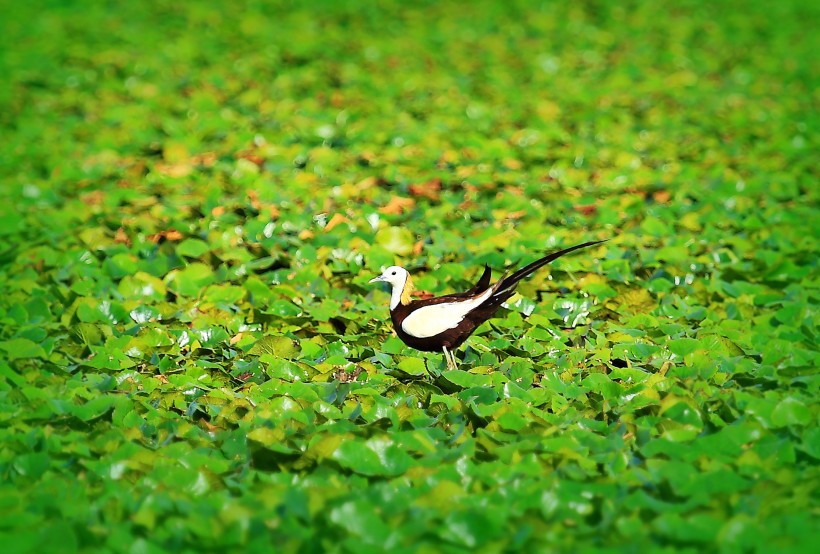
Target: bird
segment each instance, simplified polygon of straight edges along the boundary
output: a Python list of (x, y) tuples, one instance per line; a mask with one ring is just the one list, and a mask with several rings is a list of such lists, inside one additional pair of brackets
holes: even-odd
[(469, 289), (462, 292), (424, 299), (410, 299), (414, 288), (410, 274), (405, 268), (396, 265), (388, 267), (378, 276), (368, 283), (385, 282), (391, 286), (390, 311), (391, 319), (397, 335), (407, 345), (417, 350), (443, 353), (448, 369), (457, 369), (458, 365), (454, 353), (480, 325), (495, 315), (503, 303), (513, 295), (519, 282), (546, 264), (570, 252), (602, 243), (607, 240), (586, 242), (551, 253), (500, 279), (490, 286), (491, 268), (486, 264), (479, 280)]

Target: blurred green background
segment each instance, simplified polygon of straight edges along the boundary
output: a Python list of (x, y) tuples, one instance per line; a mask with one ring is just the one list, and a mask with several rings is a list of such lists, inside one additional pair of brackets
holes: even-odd
[[(809, 552), (818, 523), (818, 155), (818, 11), (815, 2), (691, 1), (604, 2), (22, 2), (0, 1), (0, 516), (0, 543), (7, 552), (773, 552)], [(468, 286), (486, 262), (496, 274), (563, 246), (605, 237), (608, 244), (563, 258), (529, 280), (498, 319), (482, 327), (460, 352), (461, 370), (443, 372), (443, 358), (406, 349), (390, 331), (386, 291), (366, 284), (386, 264), (410, 267), (420, 290), (440, 294)]]

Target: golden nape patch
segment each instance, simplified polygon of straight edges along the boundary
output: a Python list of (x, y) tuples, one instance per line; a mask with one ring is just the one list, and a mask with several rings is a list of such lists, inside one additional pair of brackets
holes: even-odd
[(408, 275), (403, 288), (400, 299), (401, 304), (406, 305), (411, 302), (411, 294), (415, 289), (415, 287), (410, 276)]

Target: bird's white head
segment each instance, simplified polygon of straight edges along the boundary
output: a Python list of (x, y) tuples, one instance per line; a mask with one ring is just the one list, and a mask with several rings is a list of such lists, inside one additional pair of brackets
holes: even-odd
[(410, 294), (413, 289), (412, 281), (407, 270), (399, 266), (390, 266), (384, 270), (382, 274), (370, 280), (370, 283), (377, 282), (386, 282), (390, 284), (392, 288), (390, 310), (395, 309), (400, 303), (407, 304), (410, 302)]
[(386, 268), (381, 275), (370, 280), (370, 283), (377, 282), (388, 282), (394, 287), (403, 287), (409, 274), (405, 269), (399, 266), (391, 266)]

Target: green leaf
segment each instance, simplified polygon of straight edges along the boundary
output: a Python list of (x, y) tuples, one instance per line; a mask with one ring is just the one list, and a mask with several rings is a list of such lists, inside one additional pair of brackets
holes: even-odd
[(210, 248), (208, 244), (202, 240), (189, 238), (184, 240), (178, 244), (176, 250), (178, 255), (193, 258), (199, 258), (210, 250)]
[(670, 351), (676, 355), (682, 358), (700, 348), (700, 343), (698, 340), (689, 338), (683, 338), (668, 341), (667, 345)]
[(215, 277), (212, 269), (207, 265), (200, 263), (193, 263), (181, 270), (175, 270), (168, 274), (165, 280), (169, 287), (180, 295), (197, 297), (203, 288), (214, 281)]
[(454, 543), (470, 549), (480, 547), (496, 536), (497, 532), (497, 525), (481, 511), (469, 509), (464, 511), (451, 512), (445, 519), (444, 537)]
[(350, 535), (367, 544), (378, 545), (383, 545), (390, 534), (390, 529), (378, 515), (371, 504), (365, 500), (360, 499), (347, 502), (333, 509), (330, 513), (330, 520), (343, 529)]
[(35, 358), (46, 358), (46, 353), (40, 345), (28, 339), (22, 338), (18, 338), (0, 342), (0, 349), (6, 352), (8, 359), (12, 361), (20, 359)]
[(607, 375), (600, 373), (592, 373), (587, 378), (582, 381), (582, 385), (586, 387), (590, 390), (601, 394), (606, 400), (614, 400), (620, 397), (623, 390), (619, 384), (612, 381)]
[(139, 267), (137, 258), (131, 254), (125, 253), (119, 253), (106, 260), (106, 267), (109, 273), (113, 278), (118, 279), (128, 275), (132, 275), (137, 272)]
[(333, 454), (333, 458), (344, 467), (356, 473), (369, 476), (393, 476), (403, 474), (411, 464), (411, 459), (407, 453), (393, 443), (390, 439), (376, 437), (365, 442), (347, 441), (343, 442)]
[(393, 254), (402, 255), (407, 255), (412, 252), (414, 243), (414, 238), (412, 233), (407, 228), (401, 227), (387, 227), (380, 230), (376, 235), (376, 239), (377, 243)]
[(245, 297), (245, 291), (242, 287), (231, 285), (211, 285), (204, 291), (203, 298), (207, 301), (215, 303), (221, 303), (234, 304), (239, 302)]
[(423, 375), (427, 373), (427, 370), (424, 359), (419, 357), (404, 357), (398, 364), (398, 369), (407, 374), (412, 375)]
[(23, 476), (33, 479), (39, 478), (47, 471), (50, 465), (50, 459), (47, 453), (43, 452), (33, 452), (18, 456), (14, 459), (12, 466), (16, 472)]
[(786, 397), (779, 402), (772, 411), (771, 420), (774, 426), (781, 427), (792, 425), (805, 425), (812, 421), (812, 417), (810, 409), (803, 403), (797, 399), (792, 397)]
[(464, 388), (473, 387), (482, 387), (489, 386), (492, 382), (492, 378), (488, 375), (479, 375), (460, 370), (450, 370), (442, 372), (442, 377), (454, 384)]
[(279, 358), (290, 359), (296, 357), (299, 352), (299, 348), (291, 338), (283, 336), (265, 336), (254, 343), (248, 353), (259, 356), (267, 354)]

